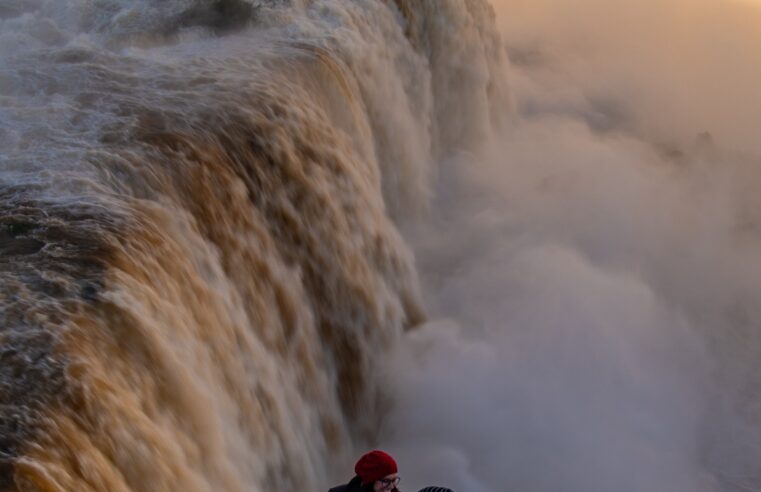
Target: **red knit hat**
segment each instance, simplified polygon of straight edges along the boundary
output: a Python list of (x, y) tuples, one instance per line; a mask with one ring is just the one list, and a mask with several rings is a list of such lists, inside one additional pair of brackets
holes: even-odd
[(363, 455), (357, 462), (355, 466), (355, 472), (361, 479), (363, 484), (370, 484), (388, 475), (397, 473), (397, 465), (394, 459), (388, 454), (379, 450), (374, 450)]

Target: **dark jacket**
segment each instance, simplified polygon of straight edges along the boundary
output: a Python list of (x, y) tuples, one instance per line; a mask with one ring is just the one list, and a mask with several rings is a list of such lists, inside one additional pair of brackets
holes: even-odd
[(372, 485), (370, 484), (363, 487), (361, 483), (361, 479), (356, 475), (350, 482), (344, 485), (338, 486), (330, 489), (329, 492), (363, 492), (372, 491)]

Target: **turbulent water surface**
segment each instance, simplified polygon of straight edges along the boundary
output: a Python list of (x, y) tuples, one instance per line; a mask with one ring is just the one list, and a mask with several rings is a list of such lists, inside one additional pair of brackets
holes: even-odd
[[(353, 454), (352, 444), (374, 440), (387, 401), (369, 373), (377, 358), (423, 317), (411, 254), (388, 217), (424, 202), (433, 154), (488, 128), (492, 101), (500, 96), (499, 64), (503, 61), (491, 10), (485, 2), (283, 1), (38, 1), (4, 2), (1, 8), (0, 208), (2, 346), (0, 427), (4, 486), (24, 490), (152, 490), (172, 491), (303, 490), (327, 483), (329, 469)], [(463, 95), (446, 96), (463, 82), (450, 64), (466, 62), (482, 64)], [(463, 120), (449, 124), (440, 115), (458, 110)]]
[[(398, 455), (406, 491), (437, 481), (463, 491), (741, 491), (761, 488), (761, 329), (761, 229), (759, 149), (741, 121), (758, 125), (754, 71), (741, 71), (731, 84), (688, 62), (678, 70), (662, 69), (694, 52), (632, 48), (625, 40), (655, 25), (669, 46), (702, 45), (711, 35), (705, 18), (736, 27), (725, 48), (744, 63), (761, 41), (740, 19), (761, 19), (748, 4), (649, 2), (627, 11), (584, 0), (569, 28), (563, 2), (547, 1), (537, 8), (511, 1), (460, 0), (0, 0), (0, 489), (18, 491), (305, 491), (347, 479), (356, 454), (379, 444)], [(660, 91), (707, 74), (690, 95)], [(623, 26), (620, 30), (584, 23), (599, 15)]]

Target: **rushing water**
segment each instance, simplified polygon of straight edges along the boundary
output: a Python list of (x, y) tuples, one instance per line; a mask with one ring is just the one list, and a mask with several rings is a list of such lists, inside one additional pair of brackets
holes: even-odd
[[(2, 345), (0, 428), (4, 486), (21, 490), (196, 491), (303, 490), (327, 483), (328, 471), (354, 453), (353, 445), (373, 441), (388, 400), (370, 375), (377, 358), (397, 342), (402, 332), (424, 319), (412, 256), (389, 218), (424, 208), (434, 156), (490, 131), (492, 106), (503, 97), (499, 69), (503, 58), (490, 7), (485, 2), (283, 1), (23, 1), (1, 4), (0, 218)], [(464, 80), (459, 72), (464, 64), (479, 64), (479, 71)], [(457, 122), (441, 116), (458, 110)]]
[[(528, 15), (528, 3), (496, 1), (504, 37), (491, 3), (481, 0), (0, 0), (0, 489), (18, 491), (315, 491), (349, 478), (352, 460), (369, 446), (385, 446), (398, 456), (406, 490), (438, 481), (462, 492), (610, 491), (735, 492), (761, 488), (761, 382), (759, 378), (761, 273), (758, 150), (733, 114), (755, 124), (753, 84), (740, 85), (726, 115), (721, 105), (632, 89), (643, 78), (625, 63), (608, 64), (606, 52), (655, 70), (668, 66), (675, 54), (667, 50), (629, 51), (620, 40), (644, 31), (651, 11), (691, 11), (678, 0), (627, 9), (602, 8), (608, 20), (627, 15), (622, 32), (588, 21), (600, 13), (600, 2), (585, 0), (578, 13), (549, 0)], [(580, 30), (595, 42), (594, 56), (579, 62)], [(757, 38), (738, 29), (729, 46), (749, 49)], [(666, 16), (657, 30), (670, 41), (678, 21)], [(663, 69), (657, 87), (680, 78)]]

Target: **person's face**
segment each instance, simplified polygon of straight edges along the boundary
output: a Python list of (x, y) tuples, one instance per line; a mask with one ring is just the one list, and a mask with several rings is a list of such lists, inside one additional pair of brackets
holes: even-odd
[(400, 479), (398, 474), (390, 474), (381, 479), (374, 482), (373, 487), (374, 492), (387, 492), (393, 490), (398, 484)]

